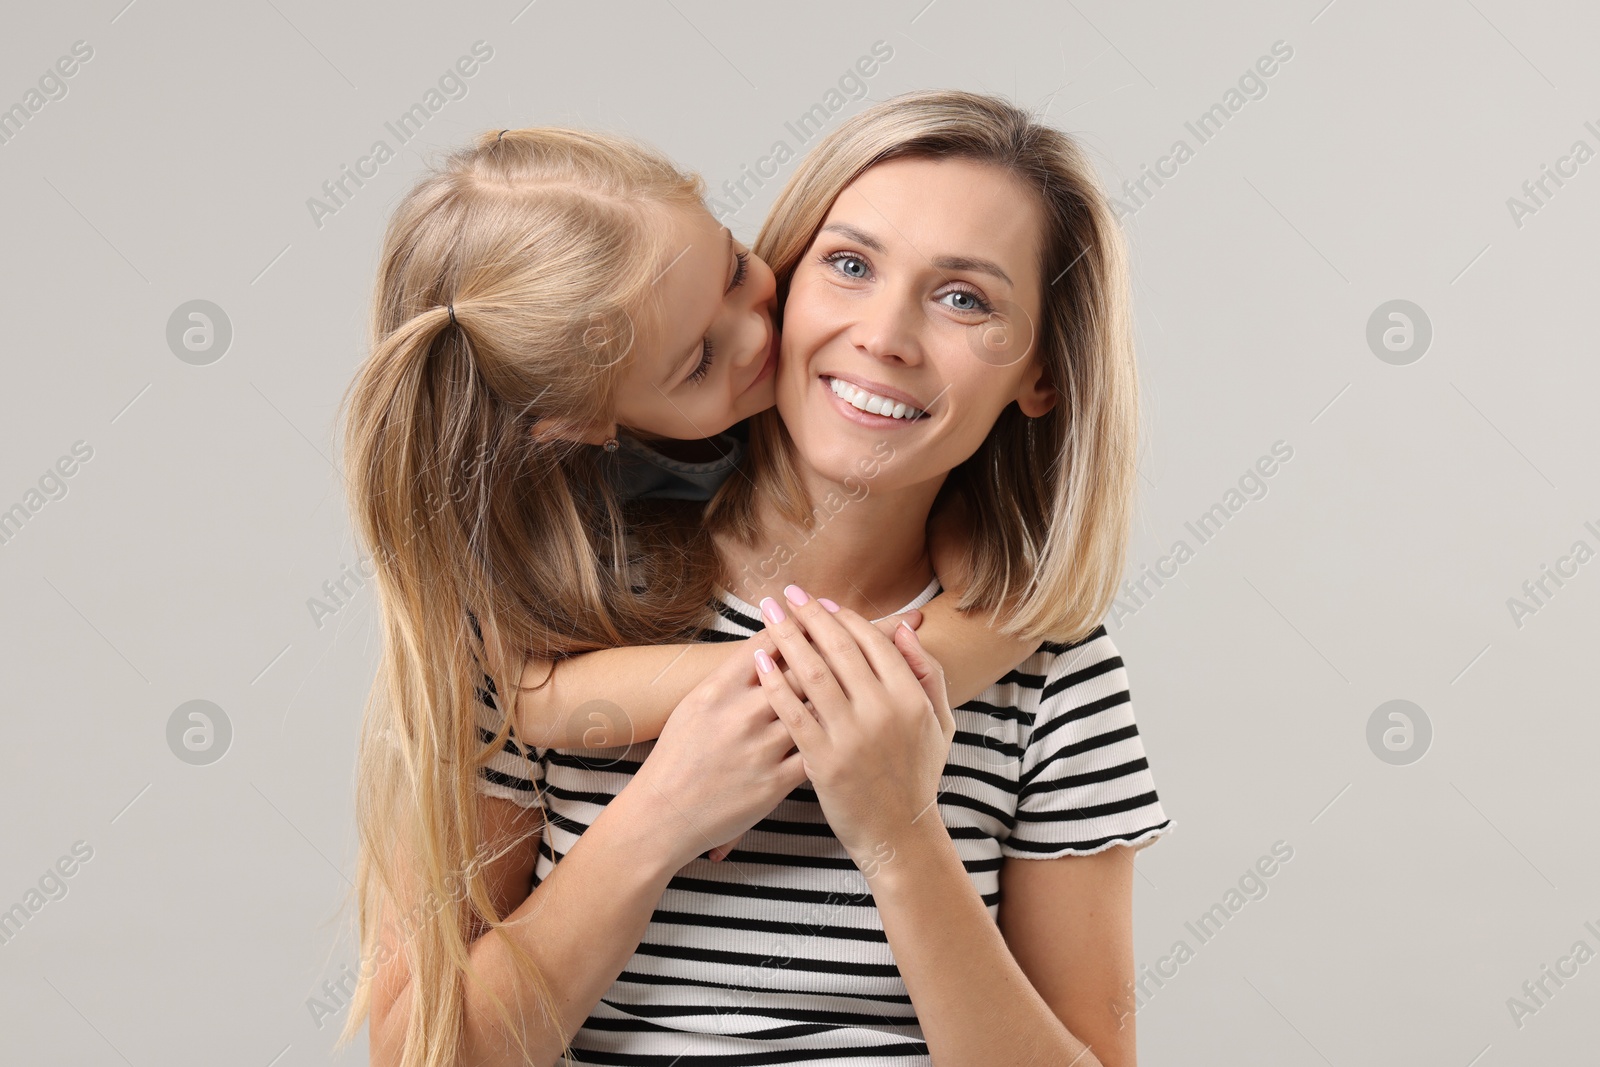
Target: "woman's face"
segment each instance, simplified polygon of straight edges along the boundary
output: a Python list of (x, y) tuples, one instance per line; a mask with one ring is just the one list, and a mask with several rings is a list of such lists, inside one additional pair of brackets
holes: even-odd
[(671, 207), (664, 210), (671, 232), (653, 289), (658, 315), (634, 340), (631, 357), (619, 383), (616, 424), (641, 435), (686, 440), (710, 437), (773, 405), (778, 342), (774, 325), (775, 279), (768, 265), (742, 245), (702, 207)]
[(839, 195), (794, 274), (785, 306), (776, 402), (803, 464), (830, 481), (860, 478), (869, 453), (881, 459), (872, 488), (896, 489), (942, 478), (977, 450), (1006, 406), (1014, 401), (1032, 418), (1048, 412), (1057, 399), (1034, 349), (1043, 283), (1039, 270), (1042, 215), (1035, 194), (1005, 170), (969, 160), (905, 159), (884, 162), (868, 169)]

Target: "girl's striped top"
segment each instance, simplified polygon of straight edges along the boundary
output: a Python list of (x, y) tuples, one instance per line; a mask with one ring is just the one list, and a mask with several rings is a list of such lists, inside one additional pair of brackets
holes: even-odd
[[(671, 880), (635, 953), (572, 1041), (575, 1062), (647, 1067), (821, 1063), (851, 1067), (931, 1065), (913, 1005), (895, 963), (867, 883), (830, 829), (810, 784), (801, 785), (743, 837), (737, 849), (721, 863), (696, 857)], [(940, 787), (939, 811), (977, 892), (997, 920), (1000, 870), (1006, 862), (1091, 854), (1118, 844), (1142, 845), (1169, 829), (1134, 717), (1124, 664), (1103, 626), (1071, 646), (1049, 643), (974, 700), (954, 709), (956, 731)], [(536, 887), (640, 767), (655, 741), (605, 749), (534, 749), (525, 757), (512, 741), (483, 768), (479, 790), (532, 807), (542, 786), (546, 820), (533, 883)], [(700, 641), (744, 639), (762, 628), (757, 609), (724, 592), (715, 622)], [(483, 741), (492, 741), (499, 717), (490, 680), (479, 720)], [(940, 590), (936, 580), (903, 611), (927, 602)]]

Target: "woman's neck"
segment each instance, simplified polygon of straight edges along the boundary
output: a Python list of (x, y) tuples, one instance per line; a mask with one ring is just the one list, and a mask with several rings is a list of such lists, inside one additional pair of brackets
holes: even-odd
[(770, 595), (781, 600), (784, 586), (794, 583), (815, 597), (826, 597), (871, 619), (891, 614), (916, 597), (934, 576), (927, 551), (926, 522), (942, 479), (890, 492), (863, 481), (846, 486), (801, 473), (812, 502), (812, 527), (798, 528), (779, 515), (771, 500), (761, 493), (757, 498), (758, 536), (754, 545), (741, 545), (724, 536), (717, 536), (718, 549), (727, 571), (730, 592), (751, 605)]

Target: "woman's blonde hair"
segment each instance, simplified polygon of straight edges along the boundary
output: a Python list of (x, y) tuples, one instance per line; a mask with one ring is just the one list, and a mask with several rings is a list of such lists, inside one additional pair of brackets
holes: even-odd
[[(1000, 631), (1033, 639), (1069, 642), (1088, 636), (1108, 612), (1123, 570), (1137, 470), (1137, 393), (1126, 246), (1111, 205), (1084, 150), (1067, 134), (1043, 124), (1001, 99), (962, 91), (910, 92), (875, 105), (850, 118), (817, 143), (778, 195), (753, 248), (776, 274), (780, 309), (796, 269), (841, 192), (871, 166), (897, 158), (961, 159), (998, 167), (1034, 192), (1043, 217), (1041, 320), (1034, 331), (1033, 351), (1061, 396), (1053, 411), (1034, 419), (1009, 404), (978, 451), (949, 474), (933, 509), (960, 508), (970, 517), (969, 583), (959, 605), (964, 610), (988, 610)], [(811, 522), (811, 507), (792, 463), (793, 442), (774, 409), (753, 418), (745, 478), (730, 478), (712, 504), (707, 523), (747, 542), (755, 539), (758, 493), (770, 495), (783, 517), (803, 528)]]
[[(361, 730), (357, 784), (359, 928), (363, 965), (340, 1045), (352, 1039), (371, 1010), (371, 981), (385, 900), (400, 914), (411, 974), (403, 1067), (454, 1065), (464, 1026), (464, 981), (477, 979), (467, 951), (472, 930), (502, 926), (483, 879), (475, 777), (510, 735), (515, 699), (499, 699), (499, 733), (486, 745), (474, 725), (486, 674), (495, 694), (516, 694), (526, 657), (549, 659), (592, 649), (672, 640), (702, 625), (714, 587), (714, 554), (699, 524), (625, 510), (600, 465), (600, 448), (533, 431), (535, 422), (571, 431), (609, 422), (618, 375), (660, 310), (650, 299), (666, 242), (663, 207), (702, 205), (703, 183), (653, 151), (625, 139), (575, 130), (535, 128), (488, 133), (450, 155), (406, 195), (389, 220), (378, 269), (371, 319), (372, 347), (347, 391), (344, 436), (349, 499), (358, 534), (375, 562), (384, 651)], [(548, 984), (526, 953), (507, 937), (521, 974), (565, 1047)], [(503, 1002), (500, 1015), (529, 1051)]]

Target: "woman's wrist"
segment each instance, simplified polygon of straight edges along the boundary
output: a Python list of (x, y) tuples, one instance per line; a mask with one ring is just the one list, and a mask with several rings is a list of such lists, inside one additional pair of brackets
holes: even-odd
[(961, 866), (959, 855), (934, 803), (898, 833), (886, 836), (868, 853), (855, 858), (874, 893), (893, 892), (909, 884), (914, 884), (940, 863), (952, 862)]

